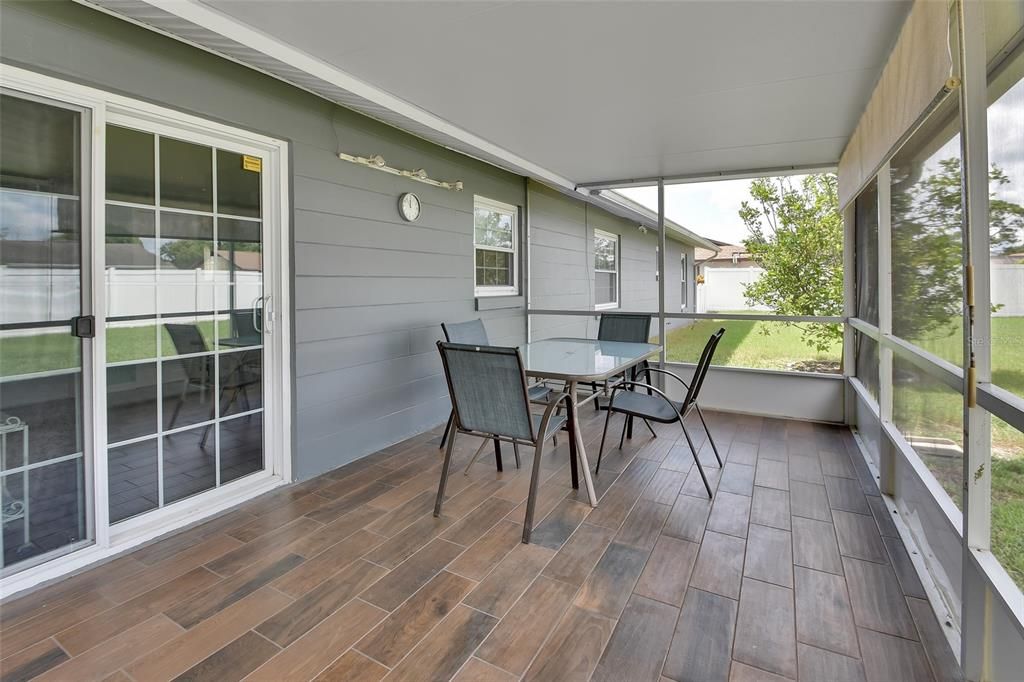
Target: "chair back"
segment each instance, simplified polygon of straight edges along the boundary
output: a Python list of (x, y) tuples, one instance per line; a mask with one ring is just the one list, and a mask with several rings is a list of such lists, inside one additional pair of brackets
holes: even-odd
[(692, 379), (681, 411), (685, 413), (685, 410), (696, 401), (709, 368), (716, 348), (721, 338), (724, 334), (724, 328), (720, 328), (718, 331), (711, 335), (703, 350)]
[(478, 345), (485, 346), (490, 345), (486, 330), (481, 319), (458, 323), (442, 323), (442, 328), (447, 342), (458, 344)]
[(193, 324), (183, 324), (165, 323), (164, 326), (170, 337), (177, 354), (182, 355), (200, 353), (208, 350), (204, 339), (197, 325)]
[(600, 316), (598, 335), (598, 340), (635, 343), (649, 343), (652, 314), (605, 313)]
[(444, 367), (457, 424), (461, 429), (531, 441), (535, 440), (524, 368), (518, 349), (439, 342), (438, 346)]
[(236, 338), (243, 339), (258, 338), (260, 335), (255, 326), (253, 317), (254, 309), (246, 309), (244, 310), (232, 310), (230, 313), (231, 326), (233, 333)]
[[(208, 348), (198, 326), (194, 324), (185, 324), (165, 323), (164, 326), (178, 355), (188, 355), (207, 352)], [(215, 365), (214, 355), (206, 355), (197, 357), (185, 358), (182, 362), (188, 381), (198, 384), (213, 385), (214, 381)]]

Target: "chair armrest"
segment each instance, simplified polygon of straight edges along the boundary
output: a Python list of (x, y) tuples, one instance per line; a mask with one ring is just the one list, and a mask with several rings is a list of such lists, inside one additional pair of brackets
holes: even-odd
[(678, 409), (669, 396), (659, 389), (651, 385), (632, 381), (623, 381), (616, 385), (613, 390), (609, 405), (609, 409), (613, 409), (615, 397), (619, 390), (631, 385), (652, 391), (661, 397), (671, 406), (673, 411), (680, 414)]
[(637, 375), (638, 377), (645, 373), (657, 373), (669, 376), (675, 379), (687, 389), (689, 388), (689, 384), (676, 374), (669, 371), (650, 367), (647, 367), (640, 370)]
[(567, 409), (571, 409), (571, 402), (572, 398), (569, 393), (563, 392), (553, 398), (548, 404), (543, 413), (539, 428), (539, 433), (535, 435), (537, 443), (544, 439), (547, 433), (547, 428), (553, 412), (561, 402), (565, 401), (567, 404)]

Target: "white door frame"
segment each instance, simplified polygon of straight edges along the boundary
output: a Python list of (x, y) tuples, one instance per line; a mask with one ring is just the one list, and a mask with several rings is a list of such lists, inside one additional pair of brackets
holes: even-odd
[(272, 298), (264, 310), (264, 323), (273, 329), (273, 343), (264, 346), (264, 395), (273, 395), (278, 404), (264, 414), (265, 441), (264, 446), (265, 470), (111, 527), (107, 510), (107, 482), (105, 286), (91, 286), (91, 311), (98, 319), (90, 357), (83, 360), (83, 373), (90, 364), (93, 369), (91, 396), (95, 416), (92, 422), (92, 474), (95, 544), (0, 580), (0, 600), (121, 553), (175, 529), (190, 525), (291, 480), (291, 300), (289, 263), (290, 225), (288, 150), (286, 142), (217, 123), (160, 106), (43, 75), (17, 67), (0, 64), (0, 84), (10, 90), (43, 97), (85, 108), (91, 115), (92, 134), (88, 146), (92, 151), (88, 187), (92, 251), (91, 263), (83, 263), (83, 272), (104, 273), (105, 256), (101, 237), (105, 223), (105, 138), (107, 122), (117, 122), (219, 148), (257, 154), (263, 158), (264, 233), (271, 258), (264, 270), (264, 293)]

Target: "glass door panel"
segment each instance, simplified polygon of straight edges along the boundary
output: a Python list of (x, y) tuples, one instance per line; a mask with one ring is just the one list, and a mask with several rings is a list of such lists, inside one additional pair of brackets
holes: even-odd
[(83, 112), (7, 92), (0, 94), (0, 511), (3, 517), (0, 538), (0, 572), (19, 571), (45, 556), (69, 549), (91, 539), (89, 495), (86, 489), (86, 448), (83, 424), (86, 417), (83, 390), (83, 340), (70, 334), (71, 318), (83, 315)]
[(263, 343), (262, 183), (258, 164), (238, 153), (111, 124), (107, 130), (107, 193), (107, 239), (106, 287), (108, 304), (108, 431), (111, 523), (115, 523), (218, 487), (230, 481), (264, 469), (263, 436)]

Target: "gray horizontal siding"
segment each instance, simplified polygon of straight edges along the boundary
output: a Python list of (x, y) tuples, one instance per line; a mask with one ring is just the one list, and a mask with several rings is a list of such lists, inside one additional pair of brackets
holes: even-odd
[[(0, 39), (3, 60), (286, 140), (291, 143), (294, 335), (295, 402), (294, 472), (302, 479), (372, 452), (443, 421), (447, 415), (447, 394), (434, 344), (441, 335), (439, 323), (483, 316), (496, 343), (522, 343), (525, 331), (522, 308), (476, 313), (473, 286), (472, 208), (474, 193), (519, 206), (525, 202), (522, 178), (407, 135), (246, 68), (70, 2), (62, 3), (4, 2)], [(433, 178), (464, 181), (465, 192), (450, 192), (340, 161), (338, 150), (362, 155), (381, 154), (397, 168), (426, 168)], [(413, 225), (401, 220), (396, 207), (399, 194), (416, 191), (423, 205), (422, 217)]]

